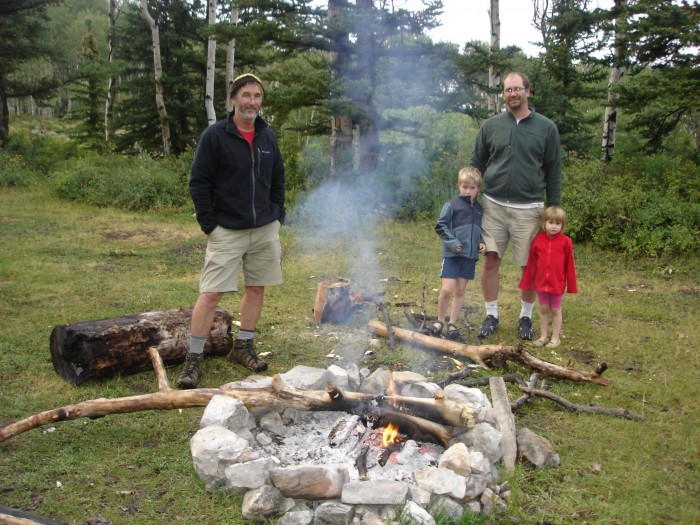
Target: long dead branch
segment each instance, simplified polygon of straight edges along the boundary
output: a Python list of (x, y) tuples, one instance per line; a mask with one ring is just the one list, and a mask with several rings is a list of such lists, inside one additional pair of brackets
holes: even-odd
[(556, 402), (571, 411), (587, 413), (603, 414), (617, 416), (636, 421), (645, 421), (644, 416), (632, 412), (623, 408), (610, 408), (576, 404), (569, 401), (562, 397), (547, 391), (526, 386), (519, 386), (520, 390), (531, 396), (537, 396), (546, 398)]
[(302, 390), (288, 385), (280, 375), (274, 375), (270, 387), (244, 388), (234, 388), (224, 387), (208, 389), (173, 390), (169, 388), (162, 361), (156, 349), (149, 349), (158, 382), (159, 392), (155, 393), (111, 399), (94, 399), (38, 413), (0, 428), (0, 442), (32, 429), (45, 425), (84, 417), (97, 418), (107, 415), (152, 410), (166, 410), (206, 406), (214, 395), (225, 395), (239, 399), (248, 409), (267, 409), (288, 408), (311, 411), (343, 411), (357, 414), (372, 402), (400, 408), (411, 415), (429, 420), (439, 424), (467, 428), (475, 424), (472, 408), (469, 404), (455, 402), (444, 398), (430, 399), (399, 396), (381, 396), (352, 392), (344, 392), (331, 384), (326, 391)]
[[(522, 346), (486, 345), (474, 346), (439, 338), (428, 336), (404, 329), (394, 327), (394, 335), (400, 341), (438, 351), (450, 355), (467, 358), (478, 364), (483, 368), (488, 369), (487, 361), (491, 361), (498, 365), (507, 361), (513, 361), (531, 370), (547, 376), (565, 380), (588, 382), (599, 385), (606, 386), (611, 383), (601, 375), (607, 366), (603, 362), (595, 372), (578, 371), (573, 369), (562, 367), (537, 358), (525, 351)], [(379, 320), (370, 320), (368, 324), (370, 332), (386, 337), (386, 328)]]

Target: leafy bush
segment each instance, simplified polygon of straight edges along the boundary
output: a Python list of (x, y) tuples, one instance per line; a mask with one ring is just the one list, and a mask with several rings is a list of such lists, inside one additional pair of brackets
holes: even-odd
[(23, 165), (35, 174), (45, 176), (51, 174), (54, 169), (63, 162), (80, 156), (80, 149), (77, 143), (53, 134), (43, 133), (35, 133), (24, 131), (17, 131), (12, 134), (4, 150), (5, 154), (21, 157)]
[(577, 243), (589, 241), (600, 248), (624, 251), (631, 255), (654, 256), (672, 256), (688, 252), (697, 252), (700, 248), (700, 207), (698, 200), (700, 185), (697, 175), (697, 166), (691, 161), (660, 155), (652, 157), (639, 157), (631, 159), (622, 159), (609, 165), (593, 161), (572, 160), (564, 170), (563, 204), (569, 215), (567, 231)]
[(19, 155), (2, 150), (0, 150), (0, 187), (25, 187), (34, 184), (38, 178), (37, 172), (31, 170)]
[(180, 208), (190, 203), (187, 183), (191, 158), (191, 154), (160, 160), (155, 160), (148, 157), (131, 158), (117, 155), (101, 156), (92, 156), (81, 159), (56, 174), (56, 190), (62, 197), (99, 206), (111, 206), (131, 210), (147, 210)]

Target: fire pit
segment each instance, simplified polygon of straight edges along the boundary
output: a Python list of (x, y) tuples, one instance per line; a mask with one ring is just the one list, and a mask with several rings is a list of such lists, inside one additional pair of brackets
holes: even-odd
[[(366, 393), (371, 401), (351, 411), (316, 410), (311, 411), (288, 408), (257, 408), (249, 410), (240, 400), (227, 396), (215, 396), (204, 411), (200, 429), (190, 441), (195, 470), (210, 491), (222, 486), (228, 491), (245, 491), (242, 512), (246, 518), (263, 521), (282, 513), (289, 523), (352, 523), (354, 519), (394, 519), (397, 506), (421, 523), (429, 523), (429, 513), (446, 513), (458, 520), (463, 512), (490, 512), (494, 505), (505, 506), (506, 487), (497, 485), (501, 448), (501, 433), (495, 427), (490, 400), (479, 390), (451, 384), (443, 390), (418, 374), (358, 371), (351, 365), (346, 371), (334, 366), (324, 369), (297, 367), (280, 378), (299, 389), (313, 391), (330, 382), (343, 386), (342, 391)], [(405, 408), (380, 406), (377, 400), (391, 398), (392, 384), (403, 399), (420, 397), (433, 404), (461, 404), (470, 417), (465, 428), (448, 426), (411, 415)], [(225, 385), (232, 389), (269, 387), (274, 378), (253, 376), (243, 381)]]

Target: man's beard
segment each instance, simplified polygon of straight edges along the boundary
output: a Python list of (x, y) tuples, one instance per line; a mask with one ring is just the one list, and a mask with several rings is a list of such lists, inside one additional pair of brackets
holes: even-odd
[(244, 110), (242, 109), (239, 113), (240, 118), (247, 121), (254, 121), (258, 115), (258, 110)]

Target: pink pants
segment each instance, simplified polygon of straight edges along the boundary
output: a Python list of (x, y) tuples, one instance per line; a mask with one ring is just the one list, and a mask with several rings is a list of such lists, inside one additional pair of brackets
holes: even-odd
[(549, 304), (551, 308), (556, 309), (562, 308), (561, 307), (563, 299), (563, 294), (555, 294), (548, 292), (537, 292), (538, 301), (540, 305)]

